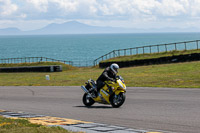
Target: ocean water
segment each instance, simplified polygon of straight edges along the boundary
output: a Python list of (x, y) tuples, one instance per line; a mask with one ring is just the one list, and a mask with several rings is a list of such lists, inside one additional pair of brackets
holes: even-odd
[(145, 34), (98, 34), (76, 35), (38, 35), (16, 36), (0, 36), (0, 59), (5, 58), (38, 57), (45, 57), (62, 60), (78, 62), (82, 62), (86, 61), (91, 62), (97, 58), (113, 50), (138, 47), (143, 46), (153, 45), (170, 43), (187, 41), (196, 40), (200, 40), (200, 33), (147, 33)]

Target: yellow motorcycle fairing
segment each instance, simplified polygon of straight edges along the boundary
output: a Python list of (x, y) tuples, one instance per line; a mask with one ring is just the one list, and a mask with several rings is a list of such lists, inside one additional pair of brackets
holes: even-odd
[(112, 94), (115, 93), (115, 95), (120, 95), (118, 94), (126, 92), (126, 86), (123, 80), (122, 82), (120, 79), (117, 79), (116, 82), (110, 81), (105, 81), (105, 85), (106, 84), (101, 90), (100, 88), (100, 96), (99, 96), (95, 98), (92, 99), (96, 102), (107, 104), (110, 104), (110, 99), (109, 99)]

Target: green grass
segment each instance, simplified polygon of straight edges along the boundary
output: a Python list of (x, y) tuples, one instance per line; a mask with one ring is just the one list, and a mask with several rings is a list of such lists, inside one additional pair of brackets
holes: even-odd
[(57, 62), (38, 62), (36, 63), (24, 63), (10, 64), (0, 64), (0, 67), (15, 67), (30, 66), (41, 66), (56, 65), (62, 65), (63, 72), (64, 71), (74, 69), (75, 69), (77, 68), (63, 63)]
[(49, 127), (36, 124), (33, 124), (28, 121), (29, 120), (21, 119), (15, 119), (17, 120), (5, 118), (0, 116), (0, 133), (73, 133), (71, 132), (70, 132), (60, 127)]
[[(124, 78), (127, 86), (138, 87), (175, 87), (200, 88), (200, 61), (196, 61), (194, 62), (190, 62), (171, 64), (154, 65), (123, 68), (119, 69), (119, 74)], [(39, 73), (0, 73), (0, 86), (79, 86), (84, 84), (87, 80), (91, 78), (96, 80), (101, 73), (104, 70), (96, 67), (92, 68), (78, 68), (68, 69), (62, 72), (44, 73), (45, 72)], [(50, 80), (46, 80), (44, 75), (50, 75)]]
[(198, 50), (193, 50), (175, 51), (163, 52), (159, 53), (145, 54), (141, 54), (129, 56), (122, 56), (114, 58), (113, 58), (106, 60), (100, 62), (108, 62), (123, 61), (130, 61), (137, 60), (150, 59), (155, 58), (166, 57), (178, 55), (183, 55), (195, 53), (200, 53), (200, 49)]
[(125, 68), (120, 71), (122, 73), (126, 73), (123, 77), (127, 80), (127, 84), (130, 86), (147, 87), (173, 87), (192, 88), (200, 88), (200, 69), (199, 71), (200, 66), (200, 62), (198, 61), (199, 62), (195, 62), (179, 63), (173, 64), (155, 65), (139, 67), (132, 68), (134, 69)]

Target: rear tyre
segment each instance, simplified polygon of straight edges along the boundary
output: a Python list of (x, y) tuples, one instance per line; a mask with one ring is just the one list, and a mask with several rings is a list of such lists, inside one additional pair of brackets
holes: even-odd
[(125, 97), (126, 99), (125, 94), (126, 93), (120, 93), (119, 95), (115, 95), (115, 94), (111, 96), (110, 101), (111, 104), (113, 108), (119, 108), (125, 101)]
[(84, 105), (88, 107), (92, 106), (95, 102), (86, 92), (83, 96), (82, 100)]

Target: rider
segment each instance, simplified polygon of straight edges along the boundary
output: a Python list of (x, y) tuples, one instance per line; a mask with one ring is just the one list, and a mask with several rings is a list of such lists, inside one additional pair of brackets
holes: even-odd
[(97, 95), (99, 91), (105, 84), (104, 81), (110, 80), (111, 81), (116, 82), (116, 77), (118, 72), (119, 66), (115, 63), (114, 63), (109, 66), (111, 67), (107, 67), (100, 76), (97, 80)]

